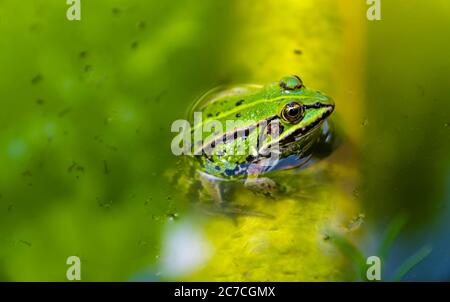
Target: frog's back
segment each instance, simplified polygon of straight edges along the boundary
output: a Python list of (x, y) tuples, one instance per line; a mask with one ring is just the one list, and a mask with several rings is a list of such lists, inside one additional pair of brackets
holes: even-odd
[(230, 116), (238, 107), (242, 108), (247, 106), (254, 107), (255, 103), (265, 102), (263, 100), (272, 100), (284, 96), (293, 96), (297, 95), (306, 97), (310, 94), (314, 94), (315, 92), (307, 89), (301, 90), (289, 90), (280, 88), (280, 83), (272, 83), (264, 86), (251, 84), (231, 86), (223, 86), (215, 88), (205, 94), (194, 104), (189, 113), (189, 116), (192, 120), (192, 112), (201, 112), (207, 118), (215, 118), (225, 116)]

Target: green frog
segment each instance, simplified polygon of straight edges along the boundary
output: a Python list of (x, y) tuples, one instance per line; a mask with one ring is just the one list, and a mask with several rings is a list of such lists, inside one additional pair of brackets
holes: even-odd
[(226, 204), (227, 199), (226, 194), (238, 183), (247, 189), (270, 198), (275, 198), (277, 193), (282, 194), (288, 192), (285, 184), (273, 180), (273, 175), (287, 169), (302, 169), (329, 154), (334, 149), (336, 142), (332, 124), (328, 119), (335, 109), (334, 101), (328, 96), (318, 91), (306, 87), (299, 76), (285, 76), (278, 82), (265, 85), (244, 85), (217, 88), (207, 93), (194, 104), (189, 113), (191, 129), (189, 129), (194, 141), (191, 154), (187, 156), (195, 176), (190, 180), (201, 193), (202, 199), (214, 200), (218, 204)]

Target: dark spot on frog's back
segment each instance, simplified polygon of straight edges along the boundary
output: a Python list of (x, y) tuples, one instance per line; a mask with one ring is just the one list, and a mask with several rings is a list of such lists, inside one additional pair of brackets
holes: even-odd
[(225, 169), (224, 173), (222, 173), (226, 176), (236, 176), (240, 174), (243, 170), (243, 165), (236, 165), (234, 169)]
[(236, 113), (235, 117), (236, 115), (236, 118), (240, 118), (241, 117), (241, 113)]
[(209, 118), (211, 118), (213, 115), (210, 113), (208, 113), (207, 116)]
[(227, 168), (224, 172), (225, 175), (228, 176), (233, 176), (234, 174), (234, 170), (228, 169)]
[(246, 100), (240, 99), (242, 100), (237, 101), (235, 105), (238, 106), (239, 106)]

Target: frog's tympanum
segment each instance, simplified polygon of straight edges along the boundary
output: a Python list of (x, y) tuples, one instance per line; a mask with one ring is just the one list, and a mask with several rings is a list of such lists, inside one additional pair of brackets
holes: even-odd
[(202, 193), (218, 203), (226, 203), (227, 199), (223, 193), (228, 192), (227, 186), (238, 183), (255, 192), (270, 197), (276, 196), (276, 192), (282, 192), (283, 184), (273, 181), (271, 176), (284, 170), (305, 168), (317, 159), (329, 154), (335, 141), (331, 125), (327, 119), (334, 112), (335, 105), (331, 98), (318, 91), (306, 87), (298, 76), (286, 76), (276, 83), (272, 83), (264, 86), (246, 85), (221, 88), (210, 91), (196, 102), (189, 113), (190, 120), (195, 123), (193, 115), (201, 113), (200, 123), (192, 124), (191, 135), (202, 140), (194, 141), (190, 162), (194, 172), (192, 176)]

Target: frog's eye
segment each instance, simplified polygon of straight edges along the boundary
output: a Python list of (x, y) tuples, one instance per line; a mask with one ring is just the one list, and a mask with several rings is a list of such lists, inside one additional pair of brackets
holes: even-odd
[(302, 105), (296, 102), (291, 102), (283, 107), (282, 112), (281, 110), (281, 115), (283, 119), (292, 124), (295, 124), (302, 120), (302, 119), (304, 115), (304, 109)]

